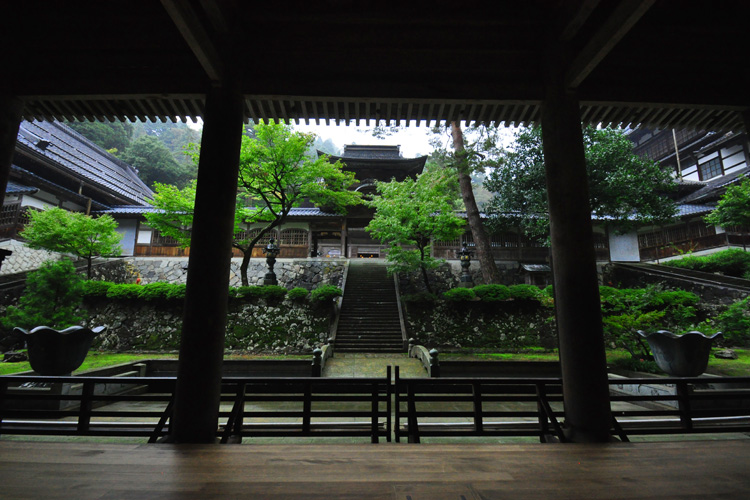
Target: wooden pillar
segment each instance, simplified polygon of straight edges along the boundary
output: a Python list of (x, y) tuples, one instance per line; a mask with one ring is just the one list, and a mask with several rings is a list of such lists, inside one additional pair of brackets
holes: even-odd
[(3, 204), (17, 139), (23, 106), (22, 101), (15, 97), (3, 94), (0, 94), (0, 207)]
[[(750, 109), (747, 109), (741, 113), (742, 115), (743, 122), (744, 126), (744, 130), (746, 134), (747, 138), (747, 142), (749, 146), (750, 144)], [(750, 161), (750, 158), (748, 158), (748, 161)]]
[(549, 203), (554, 289), (565, 406), (565, 423), (566, 435), (572, 442), (602, 442), (610, 439), (611, 417), (594, 245), (579, 105), (574, 95), (564, 89), (561, 78), (553, 77), (547, 91), (542, 113), (542, 127), (547, 189)]
[(192, 231), (178, 370), (178, 375), (171, 440), (175, 442), (214, 443), (218, 420), (223, 357), (233, 230), (243, 112), (242, 94), (226, 86), (215, 86), (207, 96), (198, 175), (194, 218)]

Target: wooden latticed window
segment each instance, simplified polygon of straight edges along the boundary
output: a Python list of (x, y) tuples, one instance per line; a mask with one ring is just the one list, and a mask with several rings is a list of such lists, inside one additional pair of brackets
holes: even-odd
[(179, 241), (172, 237), (163, 235), (159, 232), (161, 231), (155, 229), (152, 236), (152, 245), (163, 246), (167, 246), (180, 245)]
[(286, 229), (281, 232), (279, 244), (281, 245), (300, 246), (307, 246), (308, 242), (308, 232), (303, 229)]
[(716, 157), (703, 164), (699, 166), (700, 180), (706, 180), (722, 175), (723, 171), (722, 166), (722, 162), (720, 158)]
[[(278, 232), (275, 230), (271, 230), (264, 235), (256, 244), (256, 247), (268, 245), (271, 238), (273, 238), (278, 245)], [(260, 233), (260, 229), (254, 229), (245, 232), (244, 234), (248, 241), (254, 238)]]

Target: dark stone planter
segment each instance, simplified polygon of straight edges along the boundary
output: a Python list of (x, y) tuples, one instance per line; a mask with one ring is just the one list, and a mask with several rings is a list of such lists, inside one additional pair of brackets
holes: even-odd
[(661, 369), (670, 375), (684, 377), (692, 377), (700, 375), (706, 370), (712, 342), (722, 333), (717, 333), (709, 337), (700, 332), (694, 331), (688, 332), (682, 335), (677, 335), (669, 331), (661, 330), (654, 333), (646, 333), (639, 330), (638, 333), (648, 341), (656, 362)]
[(60, 331), (44, 326), (40, 326), (28, 331), (17, 327), (13, 330), (23, 333), (28, 349), (29, 361), (33, 370), (41, 375), (48, 376), (68, 375), (82, 364), (91, 346), (94, 337), (106, 330), (106, 326), (97, 327), (92, 330), (88, 328), (79, 326), (73, 326)]

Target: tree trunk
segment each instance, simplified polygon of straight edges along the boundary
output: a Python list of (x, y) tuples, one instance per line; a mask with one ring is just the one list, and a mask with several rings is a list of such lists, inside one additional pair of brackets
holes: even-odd
[(254, 245), (248, 246), (250, 248), (242, 249), (243, 253), (243, 257), (240, 268), (240, 274), (241, 278), (242, 286), (249, 286), (249, 280), (248, 282), (247, 272), (251, 258)]
[(476, 256), (479, 261), (483, 277), (485, 283), (497, 283), (501, 281), (500, 274), (495, 263), (491, 248), (490, 241), (481, 219), (472, 188), (467, 159), (465, 155), (464, 143), (462, 131), (458, 122), (451, 121), (451, 132), (453, 140), (453, 146), (456, 154), (458, 175), (461, 194), (466, 210), (468, 223), (474, 240)]

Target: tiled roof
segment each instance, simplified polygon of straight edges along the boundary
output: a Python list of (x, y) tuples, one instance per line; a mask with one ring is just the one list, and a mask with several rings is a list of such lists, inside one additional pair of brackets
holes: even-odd
[(678, 211), (677, 215), (680, 216), (706, 214), (712, 211), (716, 208), (715, 206), (700, 204), (680, 204), (676, 206)]
[(75, 176), (107, 191), (112, 192), (136, 204), (145, 204), (147, 199), (153, 197), (153, 192), (139, 179), (135, 170), (131, 166), (109, 154), (81, 135), (61, 123), (37, 121), (23, 121), (19, 126), (18, 143), (51, 161)]
[(314, 216), (335, 217), (339, 217), (342, 215), (336, 213), (330, 212), (326, 212), (319, 208), (315, 207), (316, 208), (292, 208), (289, 213), (289, 216)]
[(31, 187), (20, 184), (9, 180), (7, 184), (6, 190), (6, 194), (32, 194), (37, 192), (38, 188)]
[(396, 145), (392, 146), (386, 145), (344, 145), (344, 153), (340, 156), (344, 160), (352, 158), (361, 159), (403, 159), (400, 153), (400, 146)]
[(739, 181), (741, 177), (750, 174), (750, 167), (746, 167), (737, 171), (705, 182), (706, 186), (678, 201), (684, 203), (707, 201), (717, 199), (723, 192), (723, 188), (729, 185)]

